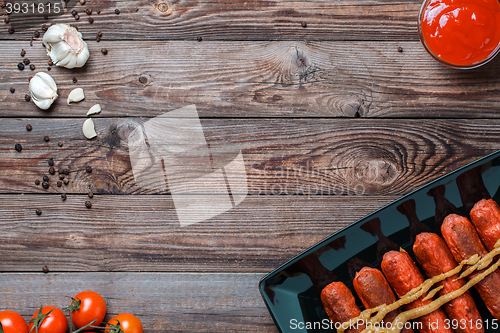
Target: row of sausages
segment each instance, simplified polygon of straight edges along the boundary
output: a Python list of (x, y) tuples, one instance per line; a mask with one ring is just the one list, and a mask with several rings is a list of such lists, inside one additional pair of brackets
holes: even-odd
[[(413, 248), (414, 255), (424, 271), (426, 276), (430, 278), (452, 270), (462, 261), (476, 254), (483, 256), (494, 249), (494, 245), (500, 237), (500, 208), (493, 199), (483, 199), (475, 204), (470, 213), (472, 224), (467, 218), (455, 214), (447, 215), (441, 227), (442, 238), (434, 233), (422, 233), (417, 236)], [(390, 251), (384, 254), (381, 266), (382, 271), (374, 268), (364, 267), (357, 273), (353, 281), (354, 288), (364, 307), (368, 309), (383, 304), (390, 304), (396, 301), (396, 296), (401, 297), (424, 282), (424, 277), (408, 253), (401, 251)], [(454, 320), (462, 325), (456, 325), (456, 333), (484, 333), (484, 327), (480, 324), (482, 319), (470, 293), (467, 292), (427, 315), (422, 316), (414, 320), (421, 333), (453, 333), (449, 323)], [(360, 315), (361, 311), (357, 305), (354, 296), (346, 285), (341, 282), (332, 282), (321, 291), (321, 300), (327, 314), (333, 322), (342, 323)], [(474, 286), (490, 313), (500, 321), (500, 271), (496, 270)], [(437, 296), (444, 295), (460, 288), (466, 283), (456, 275), (439, 282), (442, 287)], [(431, 299), (424, 300), (426, 294), (405, 306), (406, 311), (429, 304)], [(384, 322), (391, 323), (402, 310), (396, 310), (386, 315)], [(348, 333), (356, 333), (364, 329), (364, 325), (358, 325), (347, 330)], [(412, 327), (404, 327), (402, 333), (413, 333)], [(468, 276), (469, 280), (480, 273), (476, 272)]]

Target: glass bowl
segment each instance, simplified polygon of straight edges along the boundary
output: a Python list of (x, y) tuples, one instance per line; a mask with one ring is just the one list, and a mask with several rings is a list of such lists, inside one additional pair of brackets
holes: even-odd
[(459, 65), (447, 62), (442, 59), (433, 53), (433, 52), (428, 46), (423, 35), (422, 30), (422, 24), (423, 16), (428, 5), (431, 0), (425, 0), (422, 4), (419, 12), (418, 21), (418, 31), (420, 40), (425, 49), (432, 58), (442, 65), (456, 69), (473, 69), (481, 66), (487, 63), (493, 59), (500, 51), (500, 42), (491, 54), (486, 58), (480, 61), (467, 65)]

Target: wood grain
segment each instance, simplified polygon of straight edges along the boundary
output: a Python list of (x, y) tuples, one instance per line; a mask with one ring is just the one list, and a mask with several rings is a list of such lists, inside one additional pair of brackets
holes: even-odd
[(70, 305), (68, 296), (73, 296), (84, 290), (93, 290), (102, 294), (107, 304), (107, 314), (104, 320), (108, 320), (118, 313), (129, 312), (137, 316), (143, 324), (145, 332), (214, 332), (214, 327), (219, 332), (257, 332), (273, 333), (277, 331), (258, 291), (258, 283), (263, 274), (228, 273), (224, 274), (158, 273), (66, 273), (32, 274), (0, 273), (0, 297), (2, 301), (0, 311), (6, 309), (18, 311), (27, 321), (41, 304), (56, 306), (60, 308)]
[[(33, 103), (24, 102), (24, 97), (28, 90), (28, 78), (38, 71), (46, 71), (48, 58), (39, 42), (30, 48), (29, 42), (3, 40), (0, 44), (0, 98), (3, 117), (84, 117), (87, 110), (96, 102), (103, 106), (102, 117), (151, 117), (191, 104), (196, 104), (201, 117), (231, 118), (276, 117), (324, 117), (453, 118), (499, 118), (498, 107), (500, 100), (500, 58), (478, 69), (471, 71), (457, 71), (440, 65), (429, 57), (419, 42), (314, 42), (292, 41), (266, 42), (209, 42), (205, 43), (174, 41), (152, 43), (147, 41), (89, 42), (91, 57), (85, 67), (71, 71), (53, 66), (50, 73), (58, 84), (60, 97), (49, 112), (40, 111)], [(87, 98), (80, 104), (68, 106), (65, 99), (74, 87), (83, 87)], [(25, 49), (29, 58), (37, 70), (17, 70), (21, 49)], [(107, 56), (100, 53), (102, 46), (108, 49)], [(8, 91), (12, 86), (17, 91), (13, 94)], [(77, 85), (72, 82), (73, 76), (78, 79)], [(145, 79), (145, 84), (139, 81), (140, 76)], [(400, 45), (404, 51), (398, 52)]]
[[(98, 30), (102, 30), (104, 40), (196, 40), (198, 36), (206, 40), (372, 40), (418, 40), (417, 29), (417, 16), (421, 2), (409, 0), (392, 1), (380, 0), (368, 2), (356, 0), (342, 1), (301, 1), (271, 0), (201, 1), (195, 0), (113, 1), (109, 0), (95, 1), (88, 0), (85, 6), (76, 5), (74, 9), (80, 12), (81, 19), (76, 22), (70, 13), (45, 21), (42, 16), (35, 18), (31, 15), (11, 15), (11, 25), (16, 31), (13, 35), (8, 34), (6, 24), (0, 30), (0, 39), (29, 39), (35, 30), (45, 23), (66, 23), (73, 24), (93, 38)], [(94, 24), (89, 24), (87, 17), (82, 11), (87, 7), (93, 9)], [(101, 15), (94, 14), (97, 8), (101, 8)], [(303, 28), (300, 22), (307, 22), (307, 27)], [(120, 15), (113, 13), (118, 7)]]
[[(157, 195), (143, 196), (120, 196), (98, 195), (91, 199), (83, 195), (69, 195), (64, 203), (58, 195), (0, 195), (0, 272), (40, 272), (45, 264), (52, 272), (100, 271), (159, 271), (220, 272), (265, 272), (273, 269), (334, 232), (393, 200), (394, 196), (355, 198), (335, 196), (249, 196), (239, 205), (225, 213), (203, 222), (181, 227), (170, 196)], [(87, 209), (84, 203), (89, 199), (92, 203), (92, 209)], [(36, 208), (43, 210), (39, 217), (35, 212)]]
[[(201, 125), (212, 156), (213, 170), (221, 169), (242, 151), (246, 172), (234, 174), (241, 179), (246, 177), (249, 194), (402, 195), (423, 185), (428, 182), (476, 159), (500, 149), (497, 138), (500, 134), (500, 120), (399, 120), (396, 127), (393, 120), (285, 119), (203, 119)], [(146, 171), (141, 174), (148, 182), (137, 183), (131, 167), (127, 139), (132, 129), (147, 119), (129, 118), (99, 118), (95, 120), (98, 137), (90, 142), (81, 133), (82, 119), (0, 119), (0, 193), (87, 193), (89, 189), (98, 194), (170, 194), (169, 186), (175, 186), (185, 193), (212, 193), (210, 180), (201, 185), (193, 184), (188, 187), (183, 185), (192, 176), (182, 170), (167, 177)], [(53, 156), (56, 169), (69, 169), (69, 185), (57, 187), (58, 175), (49, 175), (48, 156)], [(179, 166), (195, 164), (198, 157), (194, 151), (193, 159), (163, 158)], [(34, 183), (35, 179), (41, 180), (44, 174), (50, 176), (50, 187), (47, 191)], [(15, 142), (24, 145), (20, 154), (14, 148)], [(28, 133), (25, 127), (30, 122), (35, 128)], [(43, 140), (45, 135), (52, 137), (50, 143)], [(87, 166), (92, 166), (92, 174), (85, 171)], [(57, 145), (62, 141), (63, 147)]]

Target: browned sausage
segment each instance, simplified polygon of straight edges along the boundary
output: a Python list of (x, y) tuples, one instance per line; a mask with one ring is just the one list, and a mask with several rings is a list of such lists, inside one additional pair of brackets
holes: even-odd
[[(396, 298), (386, 279), (380, 270), (368, 267), (363, 267), (356, 275), (353, 281), (353, 285), (358, 296), (365, 307), (366, 308), (373, 308), (384, 303), (388, 305), (396, 301)], [(391, 323), (402, 310), (398, 309), (387, 314), (384, 319), (384, 323)], [(408, 327), (407, 328), (403, 328), (402, 333), (410, 333), (414, 331)]]
[(490, 251), (492, 251), (497, 240), (500, 239), (500, 209), (496, 202), (492, 199), (483, 199), (476, 203), (470, 212), (471, 221), (485, 246)]
[[(390, 251), (384, 255), (381, 267), (384, 274), (397, 295), (401, 297), (414, 288), (420, 285), (424, 282), (424, 278), (411, 258), (406, 252)], [(419, 333), (453, 333), (447, 324), (447, 316), (443, 310), (440, 308), (431, 313), (415, 319), (414, 322), (421, 323), (419, 327)], [(429, 304), (432, 300), (423, 300), (425, 295), (412, 302), (405, 305), (405, 308), (408, 310)]]
[[(416, 236), (416, 240), (413, 246), (413, 250), (417, 260), (420, 264), (429, 278), (445, 273), (455, 268), (457, 264), (452, 254), (443, 239), (436, 234), (432, 233), (422, 233)], [(467, 292), (445, 304), (443, 307), (450, 320), (454, 320), (457, 325), (456, 333), (480, 333), (484, 332), (483, 326), (478, 324), (482, 319), (472, 297), (469, 292)], [(457, 281), (458, 273), (456, 275), (449, 277), (438, 284), (443, 286), (443, 289), (439, 292), (439, 296), (452, 292), (462, 287), (466, 282), (462, 279)]]
[[(467, 218), (455, 214), (451, 214), (445, 218), (441, 229), (443, 237), (456, 261), (460, 262), (471, 257), (473, 254), (485, 255), (487, 252), (476, 231)], [(500, 271), (496, 270), (475, 285), (475, 287), (489, 311), (495, 318), (500, 319), (500, 288)], [(476, 272), (469, 275), (469, 279), (475, 276), (480, 272)]]
[[(325, 310), (331, 321), (335, 323), (344, 323), (360, 315), (361, 311), (355, 302), (355, 298), (347, 286), (341, 282), (332, 282), (323, 289), (321, 293), (321, 300)], [(360, 332), (366, 327), (363, 325), (355, 325), (354, 327), (345, 331), (348, 333), (355, 333)]]

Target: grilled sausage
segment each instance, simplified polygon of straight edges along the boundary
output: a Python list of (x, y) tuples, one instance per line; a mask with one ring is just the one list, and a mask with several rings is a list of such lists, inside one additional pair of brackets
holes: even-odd
[(492, 199), (483, 199), (476, 203), (470, 212), (471, 221), (485, 246), (490, 251), (492, 251), (497, 240), (500, 239), (500, 208), (496, 202)]
[[(420, 285), (424, 282), (424, 278), (407, 252), (390, 251), (384, 255), (381, 267), (384, 274), (397, 295), (401, 297), (414, 288)], [(414, 322), (420, 323), (419, 330), (420, 333), (453, 333), (446, 323), (447, 317), (443, 310), (440, 308), (428, 314), (415, 319)], [(405, 308), (408, 310), (429, 304), (432, 300), (422, 300), (426, 295), (424, 295), (412, 302), (405, 305)]]
[[(344, 283), (340, 282), (332, 282), (323, 289), (321, 293), (321, 300), (328, 317), (335, 323), (344, 323), (360, 315), (361, 311), (357, 305), (356, 305), (354, 296)], [(358, 325), (354, 322), (354, 327), (346, 330), (347, 333), (354, 333), (361, 332), (365, 327), (365, 325)]]
[[(368, 267), (363, 267), (356, 275), (353, 281), (354, 288), (358, 296), (365, 307), (366, 308), (373, 308), (384, 303), (388, 305), (396, 301), (396, 298), (386, 279), (380, 270)], [(387, 314), (384, 319), (384, 323), (391, 323), (402, 310), (398, 309)], [(409, 328), (403, 328), (402, 333), (412, 333), (413, 329)]]
[[(451, 214), (445, 218), (441, 229), (443, 237), (456, 261), (460, 262), (471, 257), (472, 255), (477, 254), (484, 256), (487, 252), (476, 231), (467, 218), (455, 214)], [(489, 311), (495, 318), (500, 319), (500, 291), (497, 286), (500, 286), (500, 271), (496, 270), (475, 285), (475, 287)], [(481, 272), (475, 272), (468, 276), (472, 278)]]
[[(416, 236), (416, 241), (413, 246), (413, 250), (417, 260), (429, 278), (445, 273), (455, 268), (457, 264), (452, 254), (442, 238), (433, 233), (422, 233)], [(456, 333), (481, 333), (485, 331), (482, 325), (477, 325), (482, 319), (472, 297), (468, 291), (467, 292), (445, 304), (443, 307), (450, 320), (454, 320), (458, 325)], [(466, 282), (462, 279), (457, 281), (458, 273), (438, 283), (444, 287), (438, 294), (440, 296), (454, 291), (462, 287)]]

